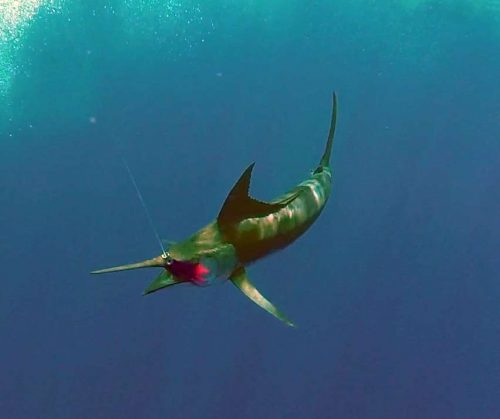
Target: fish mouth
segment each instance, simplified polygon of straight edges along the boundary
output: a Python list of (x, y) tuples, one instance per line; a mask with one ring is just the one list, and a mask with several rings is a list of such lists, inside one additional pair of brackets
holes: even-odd
[(173, 261), (168, 254), (163, 254), (157, 257), (139, 262), (91, 271), (92, 274), (100, 274), (137, 269), (157, 267), (163, 268), (162, 271), (148, 287), (144, 290), (143, 295), (147, 295), (166, 287), (187, 281), (175, 275), (169, 270)]

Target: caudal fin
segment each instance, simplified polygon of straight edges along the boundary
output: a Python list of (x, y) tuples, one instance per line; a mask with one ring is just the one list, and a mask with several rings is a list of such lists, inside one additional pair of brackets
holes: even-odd
[(333, 92), (333, 99), (332, 112), (331, 121), (327, 144), (323, 155), (318, 166), (323, 167), (329, 166), (335, 132), (337, 116), (337, 97), (335, 92)]

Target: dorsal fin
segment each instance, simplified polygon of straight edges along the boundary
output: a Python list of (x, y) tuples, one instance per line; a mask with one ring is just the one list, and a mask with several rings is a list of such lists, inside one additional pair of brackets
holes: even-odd
[(247, 168), (233, 187), (227, 197), (221, 209), (217, 218), (218, 223), (222, 225), (238, 222), (246, 218), (261, 217), (268, 215), (279, 210), (285, 206), (288, 202), (282, 203), (268, 203), (260, 201), (250, 197), (248, 193), (249, 189), (252, 171), (255, 163), (251, 163)]

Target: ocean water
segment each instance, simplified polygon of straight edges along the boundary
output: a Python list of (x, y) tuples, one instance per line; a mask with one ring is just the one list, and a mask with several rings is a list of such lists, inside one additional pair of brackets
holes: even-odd
[[(495, 0), (265, 1), (137, 1), (5, 0), (0, 5), (0, 418), (449, 418), (500, 418), (500, 2)], [(253, 265), (248, 271), (255, 285), (299, 326), (288, 328), (249, 301), (231, 283), (207, 288), (177, 286), (143, 298), (141, 293), (158, 272), (145, 270), (101, 276), (88, 275), (93, 269), (141, 260), (161, 253), (121, 160), (126, 157), (162, 238), (180, 240), (214, 219), (230, 187), (249, 163), (256, 160), (251, 193), (261, 199), (271, 199), (307, 177), (321, 156), (327, 135), (333, 89), (339, 96), (339, 120), (333, 156), (334, 190), (324, 212), (305, 236), (288, 248)]]

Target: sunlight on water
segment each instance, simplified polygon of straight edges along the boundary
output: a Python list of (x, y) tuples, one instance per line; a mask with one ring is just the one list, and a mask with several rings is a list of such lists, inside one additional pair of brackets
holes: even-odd
[(202, 9), (200, 4), (204, 4), (204, 8), (208, 8), (208, 4), (190, 0), (152, 0), (146, 1), (126, 0), (122, 2), (120, 14), (123, 20), (123, 27), (131, 42), (142, 42), (146, 39), (161, 44), (169, 43), (173, 49), (178, 48), (182, 49), (186, 47), (190, 48), (201, 43), (204, 43), (214, 28), (212, 21)]
[[(243, 25), (249, 20), (258, 22), (267, 27), (281, 26), (281, 32), (276, 28), (276, 35), (285, 36), (290, 32), (295, 30), (295, 26), (300, 23), (301, 2), (290, 0), (243, 0), (239, 2), (232, 0), (214, 0), (210, 1), (190, 0), (123, 0), (110, 3), (105, 0), (99, 8), (113, 8), (113, 14), (120, 23), (125, 45), (129, 47), (140, 47), (145, 43), (163, 45), (172, 55), (182, 54), (210, 40), (210, 35), (217, 30), (231, 30), (231, 36), (236, 36), (243, 17)], [(0, 0), (0, 97), (6, 97), (16, 73), (23, 71), (23, 65), (19, 61), (18, 50), (23, 47), (24, 35), (32, 22), (43, 9), (45, 17), (62, 11), (65, 4), (74, 5), (74, 0)], [(375, 4), (382, 11), (398, 3), (401, 12), (413, 13), (423, 7), (430, 8), (438, 5), (440, 10), (459, 11), (466, 14), (488, 15), (491, 19), (500, 20), (500, 0), (400, 0), (396, 3), (380, 1)], [(338, 0), (331, 2), (331, 8), (346, 7), (364, 7), (366, 0), (360, 0), (344, 5)]]
[(494, 13), (498, 16), (500, 13), (500, 0), (441, 0), (438, 2), (435, 0), (400, 0), (400, 3), (404, 9), (414, 10), (422, 6), (429, 6), (438, 5), (443, 8), (456, 9), (461, 9), (467, 11), (487, 13)]
[(36, 12), (42, 4), (42, 0), (0, 0), (0, 39), (3, 41), (7, 41), (18, 37), (22, 31), (24, 25)]
[(16, 70), (15, 58), (16, 52), (22, 45), (22, 35), (32, 19), (42, 7), (47, 8), (50, 12), (54, 12), (60, 9), (62, 0), (0, 0), (0, 95), (2, 96), (8, 91), (12, 79)]

